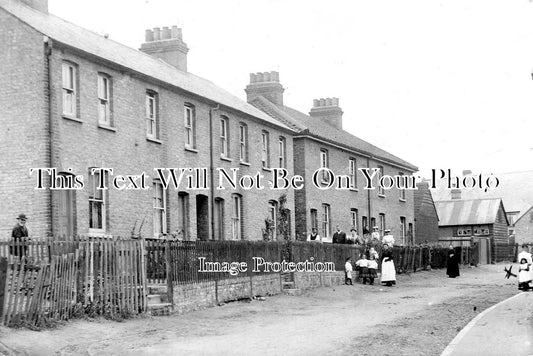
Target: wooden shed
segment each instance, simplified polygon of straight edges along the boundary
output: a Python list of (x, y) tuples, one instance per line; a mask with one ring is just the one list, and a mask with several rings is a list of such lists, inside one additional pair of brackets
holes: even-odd
[(455, 245), (461, 244), (466, 245), (479, 244), (480, 248), (480, 262), (484, 262), (488, 263), (492, 261), (496, 262), (506, 260), (512, 260), (514, 255), (514, 237), (508, 235), (508, 227), (509, 225), (504, 207), (501, 199), (473, 199), (471, 200), (459, 200), (439, 201), (435, 203), (439, 218), (439, 241), (446, 242), (454, 242)]

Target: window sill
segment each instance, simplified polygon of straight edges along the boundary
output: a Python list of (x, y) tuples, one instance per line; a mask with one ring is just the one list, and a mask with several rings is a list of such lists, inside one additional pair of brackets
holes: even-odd
[(262, 170), (268, 172), (272, 172), (271, 168), (267, 167), (262, 167)]
[(223, 156), (220, 157), (221, 160), (229, 162), (233, 162), (234, 161), (230, 158)]
[(399, 200), (400, 202), (404, 202), (405, 204), (406, 200), (407, 199), (400, 198)]
[(103, 124), (99, 123), (98, 126), (99, 128), (110, 131), (115, 132), (117, 131), (115, 127), (110, 126)]
[(349, 187), (350, 191), (357, 192), (360, 190), (356, 188), (350, 188)]
[(84, 121), (77, 117), (75, 117), (63, 114), (62, 117), (65, 119), (73, 121), (80, 123), (84, 123)]
[(188, 147), (185, 147), (184, 150), (192, 153), (198, 153), (200, 152), (196, 149)]
[(146, 137), (146, 140), (154, 143), (160, 144), (164, 143), (160, 140), (155, 138)]
[(384, 195), (386, 194), (379, 194), (378, 192), (378, 197), (383, 198), (387, 197)]
[(89, 237), (93, 237), (106, 238), (111, 239), (112, 237), (113, 236), (105, 233), (106, 232), (93, 231), (89, 230), (88, 235)]
[(252, 165), (250, 163), (243, 161), (238, 162), (241, 164), (239, 165), (242, 165), (250, 167)]

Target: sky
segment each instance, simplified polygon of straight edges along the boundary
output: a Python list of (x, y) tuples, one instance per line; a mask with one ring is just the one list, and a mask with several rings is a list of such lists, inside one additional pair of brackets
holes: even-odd
[(244, 88), (249, 82), (249, 73), (278, 71), (284, 89), (284, 104), (306, 113), (310, 111), (313, 99), (338, 96), (343, 113), (343, 129), (419, 167), (421, 176), (428, 176), (431, 169), (452, 169), (452, 174), (460, 175), (463, 169), (488, 173), (533, 170), (533, 3), (529, 0), (441, 0), (306, 1), (286, 0), (173, 0), (48, 0), (51, 13), (131, 47), (139, 48), (147, 28), (177, 25), (183, 29), (184, 40), (190, 49), (188, 56), (188, 71), (211, 81), (245, 100)]

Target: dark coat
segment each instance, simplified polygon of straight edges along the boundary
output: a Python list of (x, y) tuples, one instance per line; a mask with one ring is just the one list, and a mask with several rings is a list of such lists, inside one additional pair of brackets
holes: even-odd
[(21, 257), (27, 255), (27, 251), (28, 247), (25, 243), (25, 241), (28, 236), (28, 229), (24, 226), (16, 224), (12, 231), (12, 242), (10, 246), (10, 252), (12, 255)]
[(346, 233), (342, 231), (338, 232), (339, 231), (336, 231), (333, 236), (332, 242), (335, 243), (341, 244), (345, 244), (346, 242)]
[(460, 275), (459, 270), (459, 257), (455, 250), (448, 250), (447, 257), (447, 274), (450, 278), (454, 278)]

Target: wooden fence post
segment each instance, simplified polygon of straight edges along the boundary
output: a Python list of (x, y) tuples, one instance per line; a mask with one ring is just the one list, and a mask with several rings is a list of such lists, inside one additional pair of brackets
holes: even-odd
[(8, 274), (7, 270), (8, 266), (8, 259), (6, 258), (0, 258), (0, 320), (3, 320), (4, 306), (5, 305), (6, 289)]
[(171, 248), (171, 242), (168, 238), (165, 242), (165, 249), (166, 271), (167, 293), (170, 303), (172, 303), (172, 307), (174, 305), (173, 292), (173, 272)]

